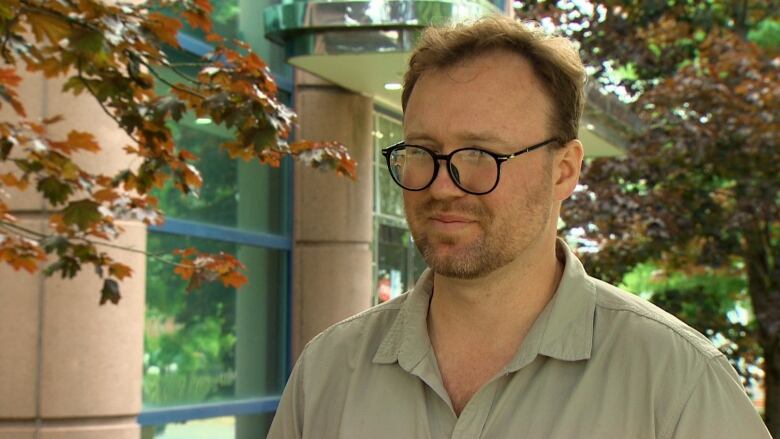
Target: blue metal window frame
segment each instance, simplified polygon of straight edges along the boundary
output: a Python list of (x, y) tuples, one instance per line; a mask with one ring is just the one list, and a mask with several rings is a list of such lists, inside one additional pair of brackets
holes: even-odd
[[(251, 231), (174, 218), (168, 218), (162, 225), (149, 227), (149, 231), (169, 234), (184, 235), (282, 251), (286, 254), (285, 304), (286, 320), (284, 339), (284, 359), (287, 378), (292, 368), (291, 336), (292, 324), (292, 251), (293, 241), (291, 236), (294, 216), (292, 199), (294, 179), (293, 175), (294, 169), (290, 160), (283, 160), (282, 167), (286, 178), (285, 183), (290, 195), (290, 204), (285, 211), (285, 219), (288, 235), (282, 235)], [(136, 419), (141, 426), (149, 426), (226, 416), (234, 416), (273, 413), (277, 410), (281, 395), (267, 397), (236, 400), (221, 402), (143, 409)], [(182, 49), (198, 56), (202, 56), (212, 51), (213, 46), (180, 31), (176, 37)], [(289, 78), (273, 75), (278, 87), (289, 94), (294, 103), (294, 83)]]
[(193, 236), (194, 237), (221, 241), (257, 247), (288, 251), (292, 251), (292, 238), (288, 236), (249, 231), (245, 230), (180, 219), (168, 218), (161, 226), (149, 226), (150, 231), (172, 234)]
[(217, 403), (179, 406), (169, 408), (153, 409), (146, 410), (137, 417), (140, 425), (159, 425), (171, 423), (225, 416), (232, 416), (249, 415), (273, 412), (278, 408), (280, 397), (269, 397), (267, 398), (257, 398)]

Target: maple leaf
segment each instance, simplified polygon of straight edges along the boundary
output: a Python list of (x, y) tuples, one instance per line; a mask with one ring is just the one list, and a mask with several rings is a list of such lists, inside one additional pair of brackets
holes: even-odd
[(87, 199), (75, 201), (70, 202), (66, 208), (62, 212), (62, 216), (63, 220), (66, 225), (74, 225), (84, 231), (102, 219), (102, 215), (99, 211), (99, 205), (94, 201)]
[(73, 130), (68, 133), (67, 139), (65, 142), (70, 149), (71, 150), (82, 150), (92, 152), (100, 152), (100, 147), (96, 141), (94, 135), (90, 133)]
[(248, 281), (247, 277), (240, 273), (235, 271), (231, 271), (219, 277), (225, 287), (229, 287), (238, 288), (244, 285)]
[(18, 94), (14, 88), (18, 87), (22, 79), (17, 75), (15, 69), (11, 68), (0, 68), (0, 98), (8, 102), (17, 114), (23, 117), (26, 117), (26, 113), (24, 107), (18, 99)]
[(109, 265), (109, 275), (113, 276), (120, 280), (121, 280), (132, 275), (132, 269), (128, 266), (124, 264), (118, 263), (113, 263)]
[(52, 14), (32, 12), (27, 15), (27, 20), (37, 41), (42, 42), (46, 37), (52, 45), (58, 45), (61, 41), (69, 36), (71, 32), (71, 28), (65, 19)]
[(212, 25), (211, 21), (208, 16), (207, 16), (202, 13), (190, 11), (185, 11), (181, 13), (193, 29), (200, 29), (208, 33), (212, 33)]
[(0, 84), (2, 84), (13, 87), (18, 87), (21, 82), (21, 78), (16, 72), (15, 68), (0, 68)]
[(154, 12), (149, 14), (147, 21), (145, 23), (149, 30), (158, 38), (165, 43), (173, 47), (179, 47), (177, 36), (178, 32), (182, 28), (182, 24), (176, 19), (166, 16), (158, 12)]
[(121, 296), (118, 283), (112, 279), (105, 279), (103, 286), (101, 290), (101, 296), (99, 304), (102, 305), (110, 301), (114, 305), (118, 304), (121, 298)]
[(49, 176), (39, 180), (37, 186), (37, 190), (51, 203), (56, 206), (65, 202), (73, 192), (73, 188), (68, 184), (53, 176)]
[(22, 190), (26, 189), (29, 184), (27, 180), (23, 178), (21, 179), (11, 173), (0, 174), (0, 183), (6, 186), (11, 187), (16, 187)]

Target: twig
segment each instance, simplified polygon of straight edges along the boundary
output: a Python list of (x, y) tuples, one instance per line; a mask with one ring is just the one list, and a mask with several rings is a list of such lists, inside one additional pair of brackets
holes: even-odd
[[(121, 121), (113, 114), (109, 110), (97, 96), (96, 93), (89, 84), (87, 80), (83, 77), (83, 73), (81, 64), (81, 60), (79, 58), (77, 68), (78, 66), (78, 77), (82, 83), (84, 85), (100, 106), (104, 112), (116, 122), (118, 126), (122, 127)], [(134, 142), (139, 145), (143, 144), (129, 131), (124, 128), (123, 129)]]
[[(65, 238), (71, 241), (71, 239), (81, 241), (87, 244), (111, 248), (138, 254), (141, 254), (172, 266), (179, 267), (186, 266), (168, 260), (166, 253), (154, 253), (129, 247), (122, 246), (105, 242), (92, 240), (84, 237)], [(50, 235), (32, 230), (16, 224), (0, 220), (0, 228), (5, 228), (6, 230), (13, 229), (31, 236), (40, 244), (42, 240), (60, 235)]]
[[(139, 58), (132, 55), (138, 62), (147, 67), (153, 76), (160, 81), (173, 89), (186, 93), (204, 100), (207, 98), (200, 94), (184, 88), (178, 86), (170, 82), (161, 76), (157, 72), (152, 66), (145, 61)], [(198, 81), (194, 81), (192, 82), (201, 83)]]

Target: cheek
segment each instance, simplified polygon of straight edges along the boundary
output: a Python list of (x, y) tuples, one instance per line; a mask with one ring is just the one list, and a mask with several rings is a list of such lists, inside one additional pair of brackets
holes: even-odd
[(412, 218), (418, 213), (420, 204), (422, 203), (422, 198), (420, 192), (403, 191), (403, 201), (405, 213), (408, 218)]

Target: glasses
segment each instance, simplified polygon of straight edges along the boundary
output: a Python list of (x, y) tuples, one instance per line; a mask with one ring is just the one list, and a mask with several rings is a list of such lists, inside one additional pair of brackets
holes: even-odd
[(467, 193), (475, 195), (484, 195), (495, 189), (499, 182), (501, 165), (506, 161), (559, 140), (552, 138), (507, 155), (496, 153), (478, 148), (471, 147), (458, 149), (448, 154), (439, 154), (425, 147), (407, 144), (402, 141), (382, 150), (392, 177), (395, 182), (404, 189), (410, 191), (421, 191), (429, 187), (437, 177), (442, 159), (446, 162), (449, 175), (457, 187)]

